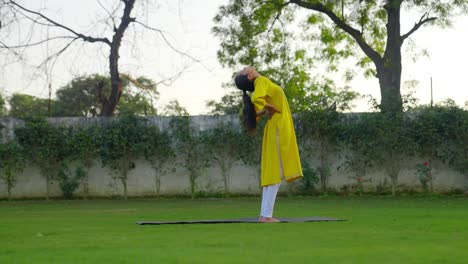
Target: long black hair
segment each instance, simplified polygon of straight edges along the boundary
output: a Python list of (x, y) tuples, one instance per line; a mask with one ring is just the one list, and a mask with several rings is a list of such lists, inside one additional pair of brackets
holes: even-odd
[(253, 104), (250, 97), (247, 93), (247, 91), (254, 92), (254, 83), (248, 79), (246, 74), (240, 73), (234, 79), (236, 85), (243, 93), (243, 100), (244, 106), (242, 112), (242, 122), (244, 127), (250, 132), (254, 132), (256, 128), (256, 112)]

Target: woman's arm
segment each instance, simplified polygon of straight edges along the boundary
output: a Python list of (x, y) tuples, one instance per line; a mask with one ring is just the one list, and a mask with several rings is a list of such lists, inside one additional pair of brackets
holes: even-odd
[(256, 112), (256, 116), (259, 117), (263, 116), (264, 114), (268, 114), (269, 118), (270, 118), (276, 113), (281, 113), (275, 106), (270, 104), (266, 103), (265, 107), (261, 110)]
[(256, 112), (256, 116), (259, 117), (264, 116), (262, 115), (266, 114), (267, 109), (265, 108), (261, 110)]

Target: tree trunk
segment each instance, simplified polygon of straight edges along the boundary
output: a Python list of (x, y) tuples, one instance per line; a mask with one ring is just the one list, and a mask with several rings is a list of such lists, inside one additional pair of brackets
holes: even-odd
[(229, 195), (229, 186), (228, 167), (230, 167), (226, 164), (226, 161), (224, 160), (221, 165), (221, 170), (223, 178), (224, 183), (225, 195), (227, 198)]
[(379, 82), (381, 93), (381, 103), (380, 108), (382, 113), (397, 113), (402, 112), (403, 108), (402, 104), (400, 88), (401, 76), (401, 64), (397, 70), (393, 67), (385, 68), (383, 72), (379, 77)]
[(11, 199), (11, 191), (14, 185), (14, 179), (13, 172), (7, 168), (5, 171), (5, 182), (7, 186), (8, 197), (8, 201), (12, 200)]
[(108, 99), (105, 99), (101, 92), (99, 96), (101, 100), (102, 106), (101, 116), (113, 116), (114, 112), (122, 94), (122, 84), (119, 73), (119, 60), (120, 56), (119, 52), (124, 33), (128, 27), (130, 23), (135, 21), (135, 18), (130, 17), (130, 14), (134, 6), (135, 0), (127, 0), (129, 1), (124, 1), (125, 5), (124, 12), (119, 27), (114, 29), (115, 33), (113, 36), (112, 42), (110, 44), (109, 67), (110, 71), (111, 83), (112, 90), (110, 95)]
[(128, 199), (127, 192), (127, 181), (126, 177), (128, 176), (124, 175), (123, 175), (121, 179), (122, 184), (123, 188), (123, 197), (126, 201)]
[(320, 171), (321, 185), (322, 193), (326, 194), (327, 193), (327, 189), (326, 178), (324, 176), (323, 169), (321, 166)]
[(399, 153), (394, 151), (395, 150), (390, 149), (387, 153), (388, 156), (386, 160), (383, 164), (384, 169), (391, 181), (392, 187), (392, 196), (396, 196), (396, 188), (398, 181), (398, 177), (400, 173), (401, 167), (401, 157)]
[(400, 12), (401, 0), (389, 0), (385, 6), (387, 12), (388, 18), (386, 26), (387, 30), (387, 39), (385, 53), (382, 62), (377, 65), (377, 76), (379, 80), (381, 95), (381, 111), (385, 113), (397, 113), (402, 111), (402, 104), (400, 88), (401, 86), (401, 74), (402, 70), (401, 57), (401, 44), (402, 46), (400, 23)]
[(433, 160), (431, 157), (428, 162), (429, 164), (428, 163), (429, 171), (428, 176), (429, 176), (430, 192), (433, 193), (433, 182), (432, 165)]
[(396, 196), (396, 179), (392, 178), (391, 177), (392, 187), (392, 196)]
[(113, 116), (116, 107), (120, 99), (122, 92), (122, 83), (119, 74), (119, 63), (118, 65), (120, 43), (117, 44), (113, 43), (112, 44), (111, 50), (109, 58), (110, 71), (111, 81), (111, 94), (108, 100), (104, 101), (102, 107), (102, 111), (101, 116)]
[[(468, 163), (468, 143), (465, 144), (466, 148), (465, 146), (464, 157), (464, 161), (465, 161), (467, 165)], [(465, 179), (468, 180), (468, 166), (465, 165), (463, 169), (463, 172), (465, 176)]]
[(89, 172), (90, 168), (88, 167), (86, 167), (85, 176), (84, 174), (83, 183), (84, 199), (87, 200), (89, 196)]
[(160, 198), (160, 193), (161, 181), (161, 177), (160, 177), (158, 172), (155, 168), (155, 181), (156, 193), (156, 197), (159, 198)]
[(85, 176), (84, 187), (84, 198), (86, 201), (89, 197), (89, 186), (88, 175)]
[(191, 199), (194, 199), (195, 197), (195, 183), (196, 177), (194, 172), (190, 172), (190, 176), (191, 192)]
[(324, 142), (325, 139), (320, 136), (318, 138), (320, 143), (319, 144), (319, 150), (320, 168), (319, 172), (320, 174), (320, 178), (322, 191), (325, 195), (327, 193), (328, 183), (329, 171), (329, 167), (327, 159), (327, 142)]
[(127, 192), (127, 183), (126, 179), (123, 179), (124, 194), (124, 199), (126, 200), (128, 199)]
[(124, 191), (123, 189), (124, 195), (124, 199), (126, 200), (128, 199), (127, 194), (127, 180), (129, 168), (129, 159), (125, 157), (124, 164), (121, 179), (123, 185)]
[(48, 175), (46, 175), (46, 201), (49, 201), (49, 196), (50, 190), (49, 185), (50, 187), (50, 176)]

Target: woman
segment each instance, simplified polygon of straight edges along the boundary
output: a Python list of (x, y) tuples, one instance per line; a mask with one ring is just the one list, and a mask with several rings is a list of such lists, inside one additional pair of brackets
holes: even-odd
[[(256, 123), (261, 116), (266, 114), (269, 119), (264, 129), (262, 149), (261, 170), (261, 185), (263, 192), (262, 197), (261, 214), (258, 222), (279, 222), (279, 220), (273, 217), (273, 210), (276, 196), (283, 177), (288, 183), (303, 177), (293, 122), (287, 99), (282, 88), (272, 82), (267, 78), (259, 74), (254, 67), (247, 67), (238, 73), (235, 78), (235, 83), (237, 87), (243, 91), (243, 100), (244, 104), (243, 121), (244, 125), (250, 132), (254, 132), (256, 128)], [(247, 91), (252, 92), (251, 98), (247, 95)]]

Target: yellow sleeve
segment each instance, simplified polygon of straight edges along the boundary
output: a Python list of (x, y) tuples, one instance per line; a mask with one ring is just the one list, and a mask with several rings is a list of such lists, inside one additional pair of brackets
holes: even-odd
[(267, 103), (265, 99), (267, 95), (267, 91), (268, 83), (267, 79), (263, 78), (264, 77), (259, 77), (255, 82), (255, 89), (251, 97), (251, 100), (254, 105), (256, 111), (260, 111), (263, 110)]

